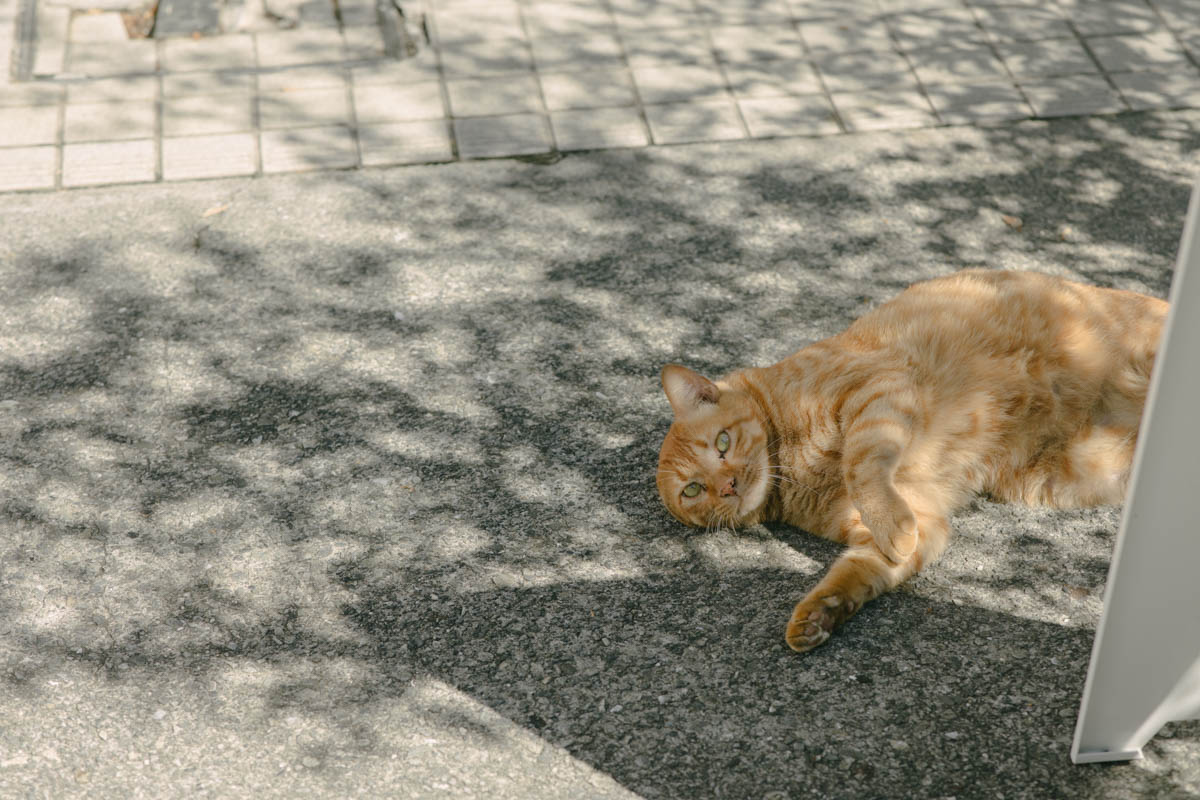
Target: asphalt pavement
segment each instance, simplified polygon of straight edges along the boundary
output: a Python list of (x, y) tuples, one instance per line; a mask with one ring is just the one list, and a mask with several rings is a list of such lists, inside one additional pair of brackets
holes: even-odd
[(1068, 753), (1120, 510), (1049, 511), (978, 501), (955, 518), (956, 537), (943, 559), (860, 613), (822, 648), (798, 656), (782, 640), (789, 611), (837, 554), (836, 546), (784, 525), (708, 533), (684, 529), (661, 508), (652, 480), (658, 446), (671, 417), (656, 376), (672, 360), (711, 374), (775, 360), (835, 331), (912, 282), (971, 266), (1036, 270), (1166, 296), (1200, 144), (1200, 111), (1167, 111), (958, 127), (644, 148), (419, 166), (0, 195), (0, 797), (798, 798), (1179, 798), (1200, 796), (1200, 724), (1173, 723), (1131, 764), (1071, 766)]

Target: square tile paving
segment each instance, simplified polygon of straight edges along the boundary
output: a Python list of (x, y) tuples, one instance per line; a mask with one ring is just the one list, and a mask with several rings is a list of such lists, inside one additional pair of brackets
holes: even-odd
[(252, 36), (245, 34), (232, 34), (207, 39), (173, 38), (164, 40), (161, 49), (163, 68), (171, 72), (205, 71), (253, 68), (256, 64), (255, 44)]
[(727, 94), (726, 81), (721, 71), (714, 66), (688, 65), (633, 68), (633, 77), (642, 101), (647, 104), (661, 104), (691, 100), (714, 99)]
[(540, 114), (524, 114), (456, 119), (454, 123), (454, 132), (460, 155), (463, 159), (540, 154), (553, 150), (553, 143), (547, 118)]
[(263, 129), (298, 128), (350, 123), (350, 106), (345, 88), (337, 87), (261, 93), (258, 102), (260, 124)]
[(65, 109), (64, 132), (63, 137), (65, 142), (110, 141), (129, 139), (151, 139), (155, 134), (157, 111), (154, 101), (137, 101), (69, 104)]
[(658, 105), (648, 105), (645, 110), (654, 142), (660, 144), (734, 140), (746, 138), (747, 132), (743, 125), (739, 111), (732, 99)]
[(420, 120), (414, 121), (361, 126), (359, 130), (359, 140), (363, 164), (370, 166), (441, 162), (453, 160), (454, 156), (448, 122), (443, 120)]
[(1032, 116), (1032, 109), (1021, 92), (1011, 84), (993, 82), (982, 84), (957, 84), (926, 86), (926, 95), (940, 118), (948, 124), (996, 123), (1001, 121), (1024, 119)]
[(806, 55), (807, 48), (797, 29), (789, 25), (776, 23), (769, 25), (751, 25), (723, 26), (712, 29), (712, 38), (715, 50), (720, 60), (739, 64), (754, 63), (779, 59), (796, 59)]
[(0, 147), (19, 147), (29, 145), (55, 144), (58, 134), (60, 108), (56, 105), (38, 105), (40, 106), (13, 107), (5, 108), (0, 115)]
[(258, 136), (251, 133), (229, 133), (225, 134), (163, 138), (162, 145), (163, 177), (167, 180), (174, 180), (242, 176), (255, 174), (258, 169)]
[(605, 109), (560, 111), (551, 114), (551, 121), (558, 148), (562, 151), (645, 146), (650, 143), (646, 125), (640, 113), (635, 108), (603, 108)]
[(924, 85), (947, 84), (966, 82), (974, 84), (988, 82), (1000, 82), (1011, 83), (1008, 70), (988, 44), (964, 43), (929, 47), (910, 51), (907, 55), (917, 76)]
[(130, 141), (114, 141), (93, 143), (67, 144), (63, 146), (62, 185), (68, 187), (139, 182), (150, 182), (156, 180), (156, 142), (150, 138)]
[(786, 136), (817, 136), (945, 124), (994, 124), (1015, 119), (1200, 106), (1200, 0), (462, 0), (426, 2), (428, 41), (414, 19), (407, 26), (414, 52), (389, 58), (371, 0), (341, 0), (339, 20), (326, 0), (278, 0), (272, 7), (293, 27), (130, 40), (115, 5), (105, 0), (36, 0), (36, 41), (18, 39), (13, 17), (0, 17), (0, 54), (11, 67), (0, 80), (0, 192), (144, 181), (197, 179), (315, 169), (424, 163), (578, 150)]
[(1153, 72), (1122, 73), (1111, 77), (1131, 109), (1137, 110), (1200, 107), (1200, 72), (1193, 68), (1157, 73)]
[(552, 111), (634, 105), (636, 100), (632, 77), (627, 69), (599, 69), (586, 72), (554, 73), (541, 75), (541, 85), (547, 108)]
[(254, 126), (254, 98), (249, 92), (214, 95), (193, 95), (164, 98), (162, 105), (163, 137), (185, 136), (194, 136), (252, 130)]
[(715, 55), (706, 27), (693, 26), (663, 30), (654, 30), (626, 33), (622, 38), (628, 61), (633, 68), (690, 64), (712, 65), (715, 61)]
[(0, 191), (9, 191), (53, 189), (55, 185), (55, 172), (58, 150), (55, 146), (41, 146), (39, 147), (0, 147)]
[(853, 93), (833, 94), (832, 101), (848, 131), (888, 130), (925, 127), (937, 124), (938, 120), (925, 96), (914, 89), (888, 89)]
[(1037, 116), (1042, 117), (1072, 116), (1076, 115), (1117, 112), (1126, 108), (1121, 96), (1114, 91), (1103, 77), (1096, 75), (1075, 75), (1032, 83), (1022, 84), (1021, 88), (1029, 100)]
[(386, 84), (355, 86), (353, 92), (355, 110), (358, 121), (365, 124), (433, 119), (446, 117), (443, 101), (441, 84), (437, 82), (421, 82), (412, 84)]
[(780, 59), (746, 64), (728, 65), (725, 70), (732, 92), (738, 97), (772, 97), (786, 95), (805, 95), (820, 94), (824, 88), (813, 65), (805, 60)]
[(895, 45), (884, 19), (880, 18), (863, 22), (844, 19), (828, 19), (809, 22), (803, 20), (799, 22), (798, 28), (803, 40), (810, 52), (815, 54), (834, 53), (889, 51), (893, 49)]
[(1057, 38), (1072, 38), (1074, 33), (1063, 13), (1053, 4), (1025, 6), (1002, 4), (998, 5), (976, 5), (973, 11), (982, 31), (992, 40), (997, 42), (1028, 41)]
[(997, 49), (1010, 71), (1019, 82), (1024, 79), (1050, 77), (1098, 72), (1099, 68), (1089, 55), (1081, 42), (1075, 39), (1053, 39), (1031, 42), (997, 44)]
[(1168, 31), (1162, 30), (1149, 33), (1094, 37), (1086, 40), (1087, 45), (1103, 69), (1112, 73), (1130, 71), (1188, 69), (1191, 65), (1179, 41)]
[(357, 145), (353, 131), (345, 126), (324, 126), (318, 127), (263, 131), (260, 138), (261, 144), (262, 170), (267, 173), (287, 172), (334, 168), (348, 168), (358, 165)]
[(823, 82), (830, 92), (854, 92), (873, 89), (904, 86), (915, 86), (916, 79), (906, 58), (898, 52), (842, 53), (816, 56), (815, 61)]
[(603, 33), (596, 34), (536, 39), (531, 40), (532, 53), (537, 69), (542, 70), (569, 70), (596, 67), (606, 67), (624, 66), (625, 59), (620, 39), (616, 35)]
[(525, 111), (539, 111), (542, 107), (539, 84), (532, 74), (502, 78), (453, 79), (446, 82), (451, 113), (460, 117), (499, 115)]
[(1077, 32), (1083, 36), (1131, 33), (1142, 33), (1158, 29), (1162, 25), (1159, 16), (1151, 6), (1142, 0), (1104, 0), (1100, 3), (1096, 0), (1058, 0), (1058, 4), (1063, 10)]
[(751, 98), (739, 100), (738, 104), (751, 137), (770, 137), (804, 135), (829, 135), (839, 133), (841, 129), (837, 116), (829, 100), (822, 95), (788, 96)]

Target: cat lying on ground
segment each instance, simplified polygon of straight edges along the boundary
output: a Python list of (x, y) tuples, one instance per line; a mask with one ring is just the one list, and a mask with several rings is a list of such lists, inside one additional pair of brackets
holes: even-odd
[(797, 606), (786, 629), (786, 642), (804, 652), (826, 641), (832, 631), (868, 602), (932, 562), (949, 542), (951, 514), (978, 492), (1002, 500), (1057, 507), (1121, 503), (1128, 483), (1140, 418), (1167, 308), (1165, 301), (1127, 291), (1101, 289), (1035, 273), (970, 270), (914, 285), (856, 321), (843, 333), (815, 343), (771, 366), (738, 370), (714, 382), (678, 364), (662, 369), (662, 383), (675, 415), (660, 452), (656, 486), (667, 509), (684, 524), (706, 528), (780, 521), (848, 545), (822, 580)]

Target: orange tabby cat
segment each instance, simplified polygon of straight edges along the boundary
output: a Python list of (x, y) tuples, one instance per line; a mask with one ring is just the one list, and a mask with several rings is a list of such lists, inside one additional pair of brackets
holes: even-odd
[(1121, 502), (1127, 485), (1138, 428), (1167, 303), (1132, 292), (1096, 288), (1034, 273), (969, 270), (915, 285), (854, 323), (842, 334), (817, 342), (772, 366), (735, 371), (715, 383), (680, 365), (665, 366), (661, 380), (676, 417), (662, 446), (656, 485), (667, 508), (680, 521), (697, 527), (750, 525), (766, 521), (786, 522), (849, 546), (794, 611), (785, 638), (797, 652), (814, 648), (867, 601), (892, 588), (938, 556), (949, 541), (949, 515), (980, 491), (998, 499), (1061, 507)]

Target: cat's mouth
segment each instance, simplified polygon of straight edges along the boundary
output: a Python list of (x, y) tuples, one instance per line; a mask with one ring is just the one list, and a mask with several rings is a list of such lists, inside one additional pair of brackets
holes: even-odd
[(736, 524), (752, 524), (753, 519), (765, 501), (766, 497), (767, 480), (765, 469), (756, 469), (751, 467), (742, 471), (735, 480), (736, 492), (731, 496), (726, 498), (733, 508), (733, 517)]

